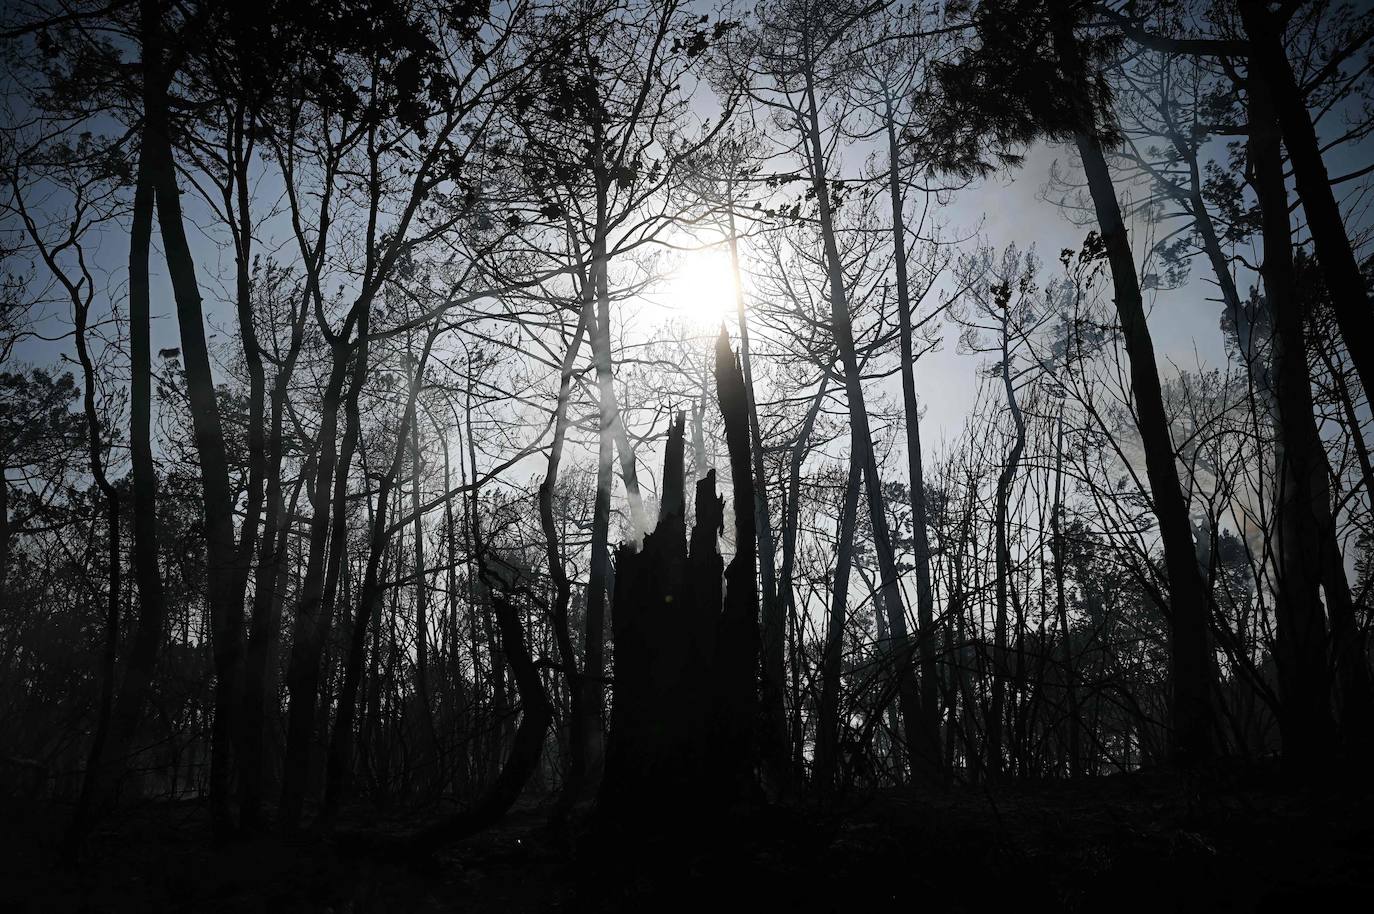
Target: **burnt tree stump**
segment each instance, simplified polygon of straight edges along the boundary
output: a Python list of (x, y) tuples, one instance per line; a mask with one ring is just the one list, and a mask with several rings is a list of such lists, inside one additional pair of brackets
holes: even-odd
[(717, 495), (714, 469), (696, 483), (696, 516), (689, 543), (686, 530), (683, 467), (685, 415), (679, 412), (669, 428), (659, 520), (639, 551), (623, 545), (617, 552), (617, 583), (612, 624), (614, 640), (614, 685), (606, 770), (598, 800), (603, 814), (625, 821), (672, 813), (671, 819), (703, 817), (752, 801), (758, 793), (756, 776), (759, 670), (759, 605), (747, 404), (742, 373), (723, 329), (716, 343), (717, 394), (725, 421), (731, 468), (737, 550), (727, 569), (717, 547), (724, 520), (724, 500)]

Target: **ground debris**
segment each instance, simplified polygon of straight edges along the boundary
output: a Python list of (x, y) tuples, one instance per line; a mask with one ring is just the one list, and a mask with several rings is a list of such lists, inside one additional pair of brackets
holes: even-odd
[[(67, 810), (37, 807), (11, 811), (0, 909), (22, 912), (193, 911), (235, 914), (285, 910), (327, 914), (460, 911), (488, 912), (678, 910), (720, 903), (727, 886), (734, 904), (764, 904), (775, 910), (842, 911), (875, 904), (922, 903), (943, 911), (980, 911), (1011, 904), (1068, 911), (1240, 911), (1306, 908), (1374, 887), (1374, 794), (1355, 788), (1318, 794), (1251, 785), (1239, 786), (1199, 807), (1171, 777), (1140, 774), (1067, 783), (931, 790), (896, 788), (849, 796), (827, 807), (753, 809), (707, 835), (662, 833), (626, 851), (627, 835), (608, 839), (588, 827), (549, 827), (546, 807), (521, 806), (497, 827), (436, 853), (422, 866), (343, 853), (332, 839), (286, 842), (272, 836), (212, 847), (204, 808), (195, 804), (152, 804), (129, 811), (97, 828), (80, 860), (63, 864), (57, 856), (57, 827)], [(382, 832), (403, 834), (407, 817), (381, 818), (359, 807), (345, 814)]]

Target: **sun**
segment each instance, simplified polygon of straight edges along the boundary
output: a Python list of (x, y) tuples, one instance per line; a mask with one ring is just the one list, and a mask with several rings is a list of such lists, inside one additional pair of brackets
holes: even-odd
[(737, 286), (728, 250), (722, 247), (683, 251), (662, 281), (654, 297), (660, 305), (682, 320), (707, 324), (714, 324), (734, 313), (736, 308)]

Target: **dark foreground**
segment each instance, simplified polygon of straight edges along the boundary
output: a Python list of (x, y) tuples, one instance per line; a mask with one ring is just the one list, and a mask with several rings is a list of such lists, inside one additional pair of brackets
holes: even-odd
[[(774, 809), (703, 835), (618, 839), (590, 825), (550, 829), (546, 809), (524, 805), (499, 827), (423, 861), (387, 862), (329, 840), (259, 839), (217, 849), (210, 845), (205, 811), (200, 805), (150, 804), (109, 821), (97, 831), (79, 862), (63, 864), (54, 849), (65, 807), (7, 804), (0, 857), (0, 911), (349, 912), (463, 912), (699, 910), (871, 910), (898, 905), (935, 911), (1280, 911), (1329, 909), (1374, 894), (1374, 787), (1329, 786), (1324, 792), (1285, 790), (1261, 774), (1216, 776), (1184, 782), (1172, 775), (1145, 773), (1076, 783), (938, 792), (889, 790), (852, 797), (843, 809)], [(349, 826), (384, 829), (404, 826), (359, 809)]]

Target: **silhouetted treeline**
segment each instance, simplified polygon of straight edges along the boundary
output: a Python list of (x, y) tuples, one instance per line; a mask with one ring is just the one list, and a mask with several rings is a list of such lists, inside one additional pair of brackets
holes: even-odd
[[(32, 2), (6, 6), (0, 250), (0, 787), (71, 803), (73, 848), (100, 818), (138, 798), (204, 799), (217, 835), (330, 826), (360, 801), (434, 816), (405, 846), (432, 847), (492, 825), (524, 796), (643, 824), (656, 797), (686, 818), (883, 786), (1031, 781), (1275, 755), (1298, 784), (1368, 764), (1374, 744), (1374, 687), (1370, 678), (1371, 332), (1369, 11), (1342, 2), (1001, 0), (920, 5), (783, 0), (713, 7), (667, 0), (459, 3), (394, 0)], [(1040, 206), (981, 223), (964, 202), (1029, 169), (1047, 148), (1057, 156)], [(961, 427), (932, 429), (927, 408), (970, 401)], [(1054, 251), (1026, 244), (1065, 229), (1076, 242)]]

